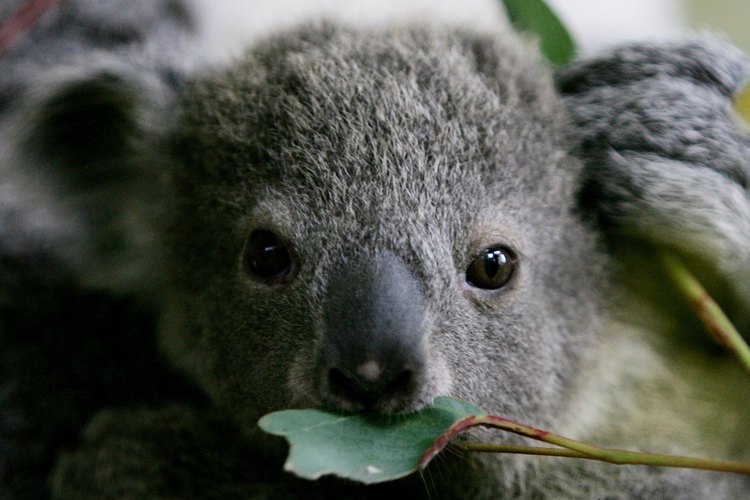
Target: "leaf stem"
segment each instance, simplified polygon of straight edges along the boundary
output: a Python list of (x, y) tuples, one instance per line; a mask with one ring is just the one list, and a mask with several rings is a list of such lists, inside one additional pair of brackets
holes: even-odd
[(667, 272), (683, 295), (688, 301), (703, 323), (710, 335), (720, 344), (729, 350), (738, 360), (746, 373), (750, 376), (750, 348), (731, 322), (718, 305), (709, 295), (705, 289), (679, 259), (672, 255), (661, 251), (660, 256)]
[[(558, 446), (574, 452), (570, 453), (563, 450), (557, 456), (591, 459), (621, 465), (644, 465), (687, 468), (737, 473), (750, 475), (750, 464), (728, 461), (628, 451), (594, 446), (495, 416), (471, 416), (460, 420), (454, 424), (425, 452), (418, 465), (422, 469), (451, 441), (466, 429), (477, 426), (493, 427)], [(494, 451), (503, 452), (503, 448), (491, 449), (493, 445), (483, 445), (481, 451)], [(542, 452), (533, 454), (554, 455), (542, 447)]]
[(19, 41), (30, 32), (44, 15), (52, 11), (58, 4), (60, 0), (28, 0), (0, 25), (0, 57), (4, 56), (10, 49), (13, 45)]
[(539, 447), (475, 443), (462, 443), (456, 446), (466, 451), (476, 452), (497, 453), (522, 454), (528, 455), (573, 458), (591, 459), (591, 457), (577, 451), (560, 448)]

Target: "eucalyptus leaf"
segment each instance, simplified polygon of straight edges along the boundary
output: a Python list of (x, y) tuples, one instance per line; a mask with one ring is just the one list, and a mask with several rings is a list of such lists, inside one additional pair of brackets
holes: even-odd
[(553, 65), (561, 66), (566, 64), (572, 60), (576, 52), (576, 47), (572, 37), (558, 17), (543, 0), (501, 0), (513, 26), (520, 31), (531, 33), (538, 37), (542, 53)]
[(286, 410), (269, 414), (260, 419), (258, 426), (267, 433), (286, 437), (291, 447), (284, 469), (306, 479), (316, 479), (324, 475), (330, 474), (369, 484), (393, 480), (407, 475), (417, 470), (421, 457), (451, 425), (465, 417), (473, 415), (485, 415), (484, 411), (469, 403), (451, 398), (441, 397), (435, 399), (433, 404), (414, 413), (388, 415), (371, 413), (341, 414), (322, 409)]

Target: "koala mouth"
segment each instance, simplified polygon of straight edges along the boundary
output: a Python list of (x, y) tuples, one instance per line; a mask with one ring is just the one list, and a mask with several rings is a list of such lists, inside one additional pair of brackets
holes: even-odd
[(291, 394), (294, 407), (305, 408), (323, 406), (335, 411), (346, 413), (369, 412), (391, 414), (417, 411), (431, 404), (436, 396), (450, 396), (451, 380), (447, 366), (440, 358), (433, 360), (431, 370), (424, 366), (417, 369), (406, 368), (393, 375), (394, 371), (372, 360), (359, 364), (353, 375), (339, 367), (319, 364), (311, 365), (312, 357), (308, 351), (298, 353), (288, 375), (287, 384)]

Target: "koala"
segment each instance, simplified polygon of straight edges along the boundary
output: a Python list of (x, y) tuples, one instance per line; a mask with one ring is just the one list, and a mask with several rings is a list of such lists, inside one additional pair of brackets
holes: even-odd
[[(584, 461), (492, 455), (446, 454), (421, 475), (371, 487), (328, 478), (308, 483), (282, 472), (285, 444), (258, 431), (257, 419), (273, 410), (323, 405), (344, 412), (417, 412), (441, 394), (467, 399), (491, 413), (604, 446), (750, 460), (750, 445), (744, 436), (750, 416), (746, 383), (731, 360), (674, 327), (637, 278), (643, 259), (656, 262), (656, 246), (669, 248), (731, 288), (738, 318), (748, 305), (743, 280), (748, 135), (731, 112), (731, 99), (750, 74), (749, 62), (729, 44), (708, 38), (669, 44), (629, 45), (552, 73), (531, 42), (505, 29), (491, 34), (444, 26), (359, 29), (315, 23), (277, 34), (250, 47), (244, 56), (223, 67), (173, 65), (137, 47), (66, 67), (62, 78), (41, 79), (43, 90), (23, 97), (5, 122), (24, 133), (4, 137), (4, 169), (33, 168), (56, 195), (73, 201), (59, 219), (76, 229), (51, 246), (32, 239), (8, 248), (44, 254), (79, 286), (133, 295), (154, 310), (154, 335), (169, 364), (181, 372), (186, 388), (157, 371), (149, 383), (166, 386), (163, 394), (96, 412), (76, 443), (59, 452), (49, 480), (54, 498), (164, 497), (249, 498), (374, 498), (389, 494), (434, 498), (734, 498), (748, 490), (746, 477), (689, 470), (627, 467)], [(477, 431), (472, 438), (523, 442), (518, 438)], [(667, 318), (647, 324), (636, 316), (654, 310)], [(163, 362), (148, 351), (154, 367)]]
[[(197, 36), (188, 6), (177, 2), (93, 2), (82, 0), (62, 0), (57, 9), (46, 12), (28, 32), (17, 31), (12, 43), (0, 49), (0, 284), (0, 498), (48, 498), (46, 478), (59, 450), (73, 445), (84, 424), (100, 408), (168, 400), (170, 392), (185, 394), (191, 390), (159, 358), (153, 333), (157, 307), (148, 290), (159, 286), (142, 277), (145, 272), (154, 276), (154, 240), (144, 228), (155, 214), (144, 195), (150, 192), (131, 148), (140, 124), (156, 124), (156, 107), (147, 107), (163, 97), (192, 59), (177, 57)], [(116, 100), (127, 95), (111, 91), (136, 78), (139, 84), (138, 111), (120, 115), (131, 103)], [(29, 2), (15, 0), (0, 2), (0, 22), (6, 35), (7, 22)], [(43, 129), (57, 130), (53, 135), (40, 134)]]

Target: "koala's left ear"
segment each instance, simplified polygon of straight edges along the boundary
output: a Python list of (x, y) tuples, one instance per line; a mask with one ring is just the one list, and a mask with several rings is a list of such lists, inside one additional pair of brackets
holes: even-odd
[(567, 106), (579, 143), (576, 153), (585, 163), (585, 182), (582, 192), (582, 206), (596, 216), (611, 237), (634, 236), (707, 261), (737, 292), (750, 312), (750, 134), (734, 110), (733, 99), (750, 79), (750, 61), (734, 46), (717, 38), (703, 37), (681, 42), (640, 43), (622, 46), (595, 58), (574, 63), (557, 74), (557, 84)]
[(617, 47), (596, 57), (575, 61), (557, 73), (558, 88), (566, 95), (582, 94), (595, 88), (619, 86), (661, 78), (680, 80), (712, 88), (716, 92), (728, 96), (733, 94), (739, 85), (745, 82), (748, 77), (748, 63), (746, 58), (738, 48), (727, 42), (715, 37), (706, 36), (691, 39), (681, 42), (646, 42), (629, 44)]

